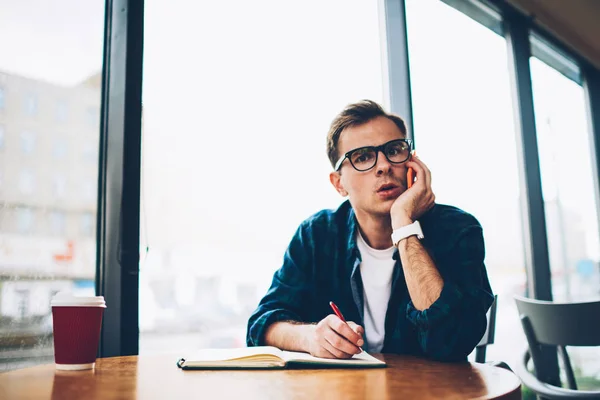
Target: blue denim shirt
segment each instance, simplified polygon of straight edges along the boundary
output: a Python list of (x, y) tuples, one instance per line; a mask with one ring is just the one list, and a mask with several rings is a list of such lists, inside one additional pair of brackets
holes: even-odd
[[(444, 281), (444, 285), (439, 298), (426, 310), (418, 311), (411, 301), (398, 251), (394, 252), (395, 265), (392, 280), (392, 288), (385, 320), (385, 336), (382, 352), (422, 356), (438, 360), (451, 361), (466, 360), (483, 335), (487, 326), (486, 313), (494, 300), (484, 264), (485, 251), (481, 225), (473, 216), (455, 207), (437, 204), (419, 219), (425, 238), (421, 241), (434, 261)], [(360, 270), (361, 256), (356, 243), (357, 221), (350, 203), (346, 201), (336, 210), (323, 210), (304, 221), (297, 230), (285, 254), (282, 267), (274, 274), (271, 286), (248, 321), (247, 334), (247, 346), (264, 345), (264, 334), (267, 327), (277, 321), (293, 321), (316, 323), (332, 313), (329, 301), (335, 302), (347, 320), (364, 326), (363, 303), (363, 288)]]

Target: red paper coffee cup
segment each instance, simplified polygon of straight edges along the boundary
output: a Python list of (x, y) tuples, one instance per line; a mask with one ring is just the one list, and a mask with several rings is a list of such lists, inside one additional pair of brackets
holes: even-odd
[(65, 370), (81, 370), (94, 368), (100, 335), (103, 311), (106, 307), (103, 296), (77, 297), (61, 292), (56, 295), (51, 302), (53, 318), (54, 349), (56, 369)]

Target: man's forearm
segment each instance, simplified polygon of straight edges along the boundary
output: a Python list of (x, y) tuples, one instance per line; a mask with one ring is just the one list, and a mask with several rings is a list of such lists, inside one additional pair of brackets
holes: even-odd
[(416, 309), (420, 311), (427, 309), (438, 299), (445, 283), (433, 261), (417, 237), (411, 236), (399, 242), (398, 248), (410, 297)]
[(315, 325), (288, 321), (280, 321), (270, 325), (265, 333), (264, 337), (266, 345), (273, 346), (283, 350), (303, 352), (309, 352), (309, 341)]

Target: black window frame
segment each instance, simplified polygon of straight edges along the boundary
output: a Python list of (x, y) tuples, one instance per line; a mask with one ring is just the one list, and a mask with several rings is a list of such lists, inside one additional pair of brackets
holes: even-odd
[(102, 78), (102, 97), (100, 128), (97, 224), (96, 293), (105, 297), (107, 307), (104, 316), (98, 353), (100, 357), (137, 355), (139, 351), (139, 257), (140, 183), (142, 87), (144, 22), (144, 0), (106, 0), (105, 13), (104, 52)]

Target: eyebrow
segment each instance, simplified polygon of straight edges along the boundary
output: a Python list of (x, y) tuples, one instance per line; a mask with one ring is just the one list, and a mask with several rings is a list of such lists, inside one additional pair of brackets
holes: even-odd
[(351, 151), (352, 151), (364, 148), (373, 147), (379, 147), (394, 141), (399, 140), (411, 140), (405, 137), (400, 137), (402, 138), (391, 139), (387, 141), (377, 145), (365, 145), (356, 147), (349, 150), (341, 154), (343, 154), (344, 155)]

